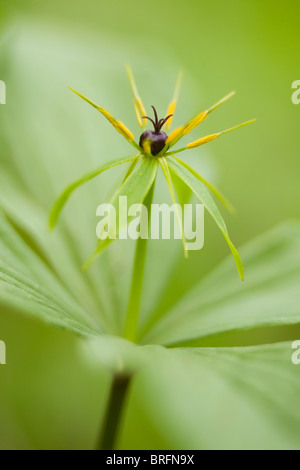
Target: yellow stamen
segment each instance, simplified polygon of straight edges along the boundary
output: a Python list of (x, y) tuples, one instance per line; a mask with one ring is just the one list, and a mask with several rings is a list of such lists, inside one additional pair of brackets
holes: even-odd
[(206, 111), (200, 113), (187, 124), (184, 126), (183, 135), (187, 135), (190, 132), (201, 123), (205, 120), (208, 114), (208, 112)]
[(141, 127), (145, 127), (147, 122), (147, 120), (146, 119), (142, 119), (142, 116), (144, 116), (147, 114), (145, 110), (145, 108), (139, 95), (137, 88), (132, 71), (129, 65), (127, 63), (126, 68), (127, 72), (132, 91), (133, 95), (134, 102), (134, 106), (138, 122), (140, 126)]
[(255, 122), (256, 120), (255, 119), (240, 124), (236, 126), (221, 132), (209, 135), (199, 139), (187, 145), (188, 150), (189, 149), (194, 148), (207, 143), (213, 140), (214, 140), (220, 136), (250, 124)]
[(118, 121), (115, 126), (116, 130), (121, 134), (130, 142), (131, 142), (134, 140), (134, 136), (124, 124), (120, 121)]
[(87, 102), (101, 113), (113, 126), (123, 137), (130, 142), (134, 141), (134, 136), (126, 126), (120, 121), (119, 121), (115, 118), (107, 111), (103, 108), (104, 107), (99, 106), (89, 99), (80, 93), (71, 88), (69, 88), (69, 89), (81, 98)]
[[(169, 105), (166, 115), (166, 116), (170, 115), (174, 115), (175, 109), (176, 109), (177, 101), (172, 101)], [(165, 123), (167, 129), (170, 129), (171, 126), (170, 121), (172, 122), (173, 116), (169, 118), (169, 120)]]
[[(182, 70), (178, 75), (176, 83), (175, 88), (174, 94), (172, 100), (169, 105), (166, 115), (166, 116), (170, 115), (174, 115), (177, 104), (178, 99), (181, 85), (183, 76)], [(169, 130), (171, 126), (173, 118), (173, 117), (169, 118), (165, 125), (167, 130)]]
[(134, 100), (134, 107), (135, 111), (139, 126), (142, 127), (143, 127), (143, 123), (141, 117), (139, 108), (137, 103), (135, 99)]
[(168, 137), (166, 141), (166, 145), (174, 145), (183, 135), (184, 126), (181, 126), (173, 131)]
[[(189, 121), (186, 125), (173, 131), (174, 133), (177, 131), (179, 132), (173, 135), (176, 137), (174, 139), (170, 139), (173, 133), (170, 136), (167, 142), (169, 145), (173, 145), (180, 139), (184, 136), (188, 134), (195, 128), (204, 121), (211, 112), (220, 106), (232, 97), (235, 93), (236, 92), (231, 92), (211, 107), (195, 116), (194, 118)], [(181, 133), (180, 134), (179, 129), (181, 129)]]
[[(139, 96), (136, 100), (138, 106), (142, 115), (144, 116), (146, 115), (146, 111), (142, 102), (141, 98)], [(147, 121), (145, 118), (144, 120), (145, 124)]]
[(193, 142), (188, 144), (187, 147), (189, 149), (194, 148), (209, 142), (219, 137), (222, 134), (212, 134), (199, 139)]

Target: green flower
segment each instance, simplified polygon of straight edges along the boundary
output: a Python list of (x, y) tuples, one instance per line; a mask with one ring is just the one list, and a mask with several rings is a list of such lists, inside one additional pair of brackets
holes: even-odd
[[(146, 115), (146, 111), (138, 92), (131, 69), (127, 65), (127, 71), (133, 94), (134, 106), (139, 126), (143, 129), (138, 144), (133, 134), (123, 123), (114, 117), (106, 110), (75, 90), (71, 90), (101, 113), (138, 153), (125, 158), (119, 159), (98, 168), (69, 185), (57, 200), (52, 209), (49, 222), (51, 230), (54, 227), (64, 206), (75, 189), (107, 170), (121, 164), (130, 163), (129, 167), (120, 186), (117, 190), (111, 202), (118, 213), (118, 201), (120, 196), (127, 196), (129, 204), (137, 204), (145, 202), (152, 192), (159, 167), (161, 168), (167, 182), (173, 203), (177, 206), (173, 180), (174, 176), (178, 177), (196, 196), (206, 208), (215, 221), (222, 233), (233, 255), (241, 279), (244, 280), (244, 271), (242, 262), (237, 250), (231, 241), (223, 218), (206, 187), (232, 212), (232, 206), (216, 188), (199, 174), (189, 165), (176, 156), (180, 152), (200, 146), (213, 140), (229, 132), (254, 122), (254, 120), (248, 121), (226, 130), (202, 137), (181, 148), (172, 149), (180, 140), (203, 122), (209, 114), (234, 95), (233, 91), (211, 107), (201, 112), (184, 125), (174, 130), (169, 135), (164, 131), (169, 131), (177, 104), (182, 75), (179, 74), (173, 98), (168, 108), (167, 117), (159, 120), (156, 109), (152, 106), (154, 113), (154, 120)], [(86, 269), (104, 249), (110, 244), (113, 240), (99, 240), (96, 250), (85, 266)], [(188, 254), (180, 215), (177, 211), (177, 218), (180, 226), (185, 256)], [(146, 127), (149, 121), (153, 124), (154, 130), (147, 130)]]

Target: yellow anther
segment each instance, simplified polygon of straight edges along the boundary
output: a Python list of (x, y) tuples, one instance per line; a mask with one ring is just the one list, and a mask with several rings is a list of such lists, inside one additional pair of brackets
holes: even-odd
[[(175, 109), (176, 109), (177, 101), (172, 101), (169, 105), (166, 115), (168, 116), (169, 115), (174, 115)], [(170, 127), (170, 121), (172, 121), (172, 118), (171, 118), (167, 121), (166, 126), (168, 130)]]
[(187, 145), (187, 148), (191, 149), (207, 143), (213, 140), (214, 140), (220, 136), (250, 124), (254, 123), (257, 120), (253, 120), (247, 121), (238, 125), (221, 132), (209, 135), (199, 139)]
[(177, 104), (178, 99), (181, 85), (182, 81), (183, 73), (179, 72), (175, 87), (174, 94), (171, 102), (169, 105), (166, 116), (171, 115), (173, 116), (167, 121), (165, 125), (167, 130), (169, 130), (170, 129)]
[(200, 113), (187, 124), (184, 127), (183, 135), (187, 135), (190, 132), (201, 123), (205, 120), (208, 114), (208, 112), (206, 111)]
[(134, 100), (134, 107), (136, 115), (138, 121), (138, 125), (139, 123), (140, 127), (143, 127), (143, 123), (141, 117), (140, 112), (137, 101), (136, 100), (135, 98)]
[(183, 136), (184, 126), (181, 126), (173, 131), (168, 137), (166, 141), (166, 145), (173, 145)]
[(141, 98), (139, 96), (137, 99), (137, 104), (139, 108), (142, 115), (144, 116), (146, 115), (146, 111), (142, 102)]
[(138, 92), (137, 88), (132, 71), (129, 65), (127, 63), (126, 68), (127, 72), (132, 91), (134, 102), (134, 106), (138, 122), (141, 128), (145, 126), (147, 121), (146, 119), (142, 119), (142, 117), (146, 115), (145, 107), (144, 106)]
[(219, 137), (222, 134), (217, 133), (215, 134), (209, 135), (199, 139), (187, 145), (187, 148), (191, 149), (207, 143)]
[(181, 135), (176, 136), (176, 139), (170, 139), (169, 143), (168, 141), (166, 142), (173, 146), (181, 137), (188, 134), (199, 125), (207, 118), (208, 114), (220, 106), (232, 97), (235, 93), (236, 92), (231, 92), (231, 93), (227, 95), (211, 107), (195, 116), (195, 117), (188, 122), (183, 128)]
[(116, 127), (115, 125), (116, 130), (124, 136), (127, 140), (131, 142), (134, 140), (134, 136), (126, 126), (120, 121), (118, 121)]
[(114, 127), (119, 133), (123, 135), (124, 138), (130, 142), (134, 141), (134, 136), (126, 126), (120, 121), (119, 121), (115, 118), (106, 110), (103, 107), (99, 106), (95, 103), (80, 93), (71, 88), (69, 89), (76, 94), (81, 98), (87, 102), (101, 113)]

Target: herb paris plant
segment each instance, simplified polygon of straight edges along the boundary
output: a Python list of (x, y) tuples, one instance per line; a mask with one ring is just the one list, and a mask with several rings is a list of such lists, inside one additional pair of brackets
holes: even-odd
[[(170, 103), (166, 117), (159, 120), (156, 109), (152, 106), (154, 113), (155, 121), (146, 115), (144, 106), (138, 93), (131, 69), (127, 66), (128, 75), (133, 93), (134, 105), (139, 125), (144, 128), (148, 121), (152, 122), (154, 130), (144, 130), (137, 144), (132, 133), (122, 122), (118, 120), (102, 107), (97, 105), (86, 97), (72, 89), (71, 90), (98, 110), (129, 143), (140, 152), (136, 155), (118, 160), (99, 168), (68, 186), (56, 202), (50, 214), (50, 228), (54, 227), (62, 210), (68, 199), (76, 188), (108, 169), (124, 163), (130, 163), (129, 168), (120, 186), (115, 193), (112, 203), (116, 205), (117, 199), (122, 195), (127, 197), (132, 204), (147, 202), (146, 206), (150, 215), (152, 197), (158, 166), (162, 168), (174, 205), (178, 222), (180, 227), (185, 256), (187, 257), (186, 243), (181, 220), (179, 213), (172, 179), (172, 175), (176, 175), (186, 186), (190, 188), (207, 209), (219, 227), (234, 257), (239, 274), (242, 280), (244, 279), (244, 271), (242, 262), (237, 250), (231, 241), (224, 220), (212, 198), (206, 190), (205, 185), (210, 188), (222, 203), (231, 208), (219, 191), (187, 164), (174, 155), (180, 152), (200, 146), (215, 139), (224, 134), (254, 122), (254, 120), (243, 123), (230, 129), (203, 137), (189, 144), (185, 147), (173, 150), (172, 147), (182, 138), (203, 122), (210, 113), (230, 98), (234, 93), (229, 94), (210, 108), (200, 113), (185, 125), (173, 130), (169, 136), (161, 129), (166, 125), (169, 129), (176, 106), (181, 74), (178, 78), (173, 99)], [(147, 240), (138, 239), (137, 244), (127, 316), (124, 332), (124, 336), (132, 341), (136, 341), (146, 253)], [(89, 267), (98, 255), (111, 243), (112, 239), (102, 241), (100, 237), (94, 254), (84, 267)], [(106, 230), (104, 223), (102, 231)]]
[[(165, 176), (173, 202), (176, 202), (172, 179), (172, 174), (176, 175), (184, 184), (188, 186), (205, 206), (219, 227), (233, 254), (239, 274), (243, 281), (244, 275), (243, 266), (238, 253), (231, 241), (224, 221), (214, 202), (203, 186), (207, 186), (214, 194), (228, 209), (232, 211), (232, 206), (213, 185), (209, 183), (190, 166), (174, 155), (177, 153), (203, 145), (229, 132), (254, 122), (255, 120), (248, 121), (229, 129), (200, 138), (179, 149), (172, 150), (173, 146), (182, 138), (204, 121), (210, 113), (233, 96), (233, 91), (213, 106), (198, 114), (185, 125), (173, 130), (169, 136), (162, 130), (165, 126), (169, 130), (177, 102), (181, 75), (179, 75), (174, 95), (167, 112), (167, 117), (159, 120), (156, 109), (152, 106), (154, 113), (155, 121), (146, 115), (145, 109), (137, 90), (131, 69), (127, 66), (128, 74), (133, 92), (134, 104), (138, 122), (141, 127), (145, 129), (148, 119), (153, 125), (155, 130), (145, 130), (140, 137), (138, 145), (135, 141), (132, 132), (120, 121), (113, 117), (110, 113), (81, 94), (72, 89), (71, 90), (99, 111), (114, 127), (139, 153), (129, 157), (117, 160), (99, 168), (76, 181), (66, 188), (55, 204), (50, 215), (50, 228), (54, 227), (65, 204), (75, 189), (105, 171), (115, 166), (125, 163), (131, 163), (123, 181), (114, 198), (114, 202), (121, 193), (126, 195), (133, 194), (137, 202), (143, 202), (154, 183), (159, 163)], [(100, 240), (96, 251), (87, 266), (104, 250)], [(182, 227), (181, 228), (184, 248), (185, 242)]]
[[(300, 392), (299, 368), (291, 364), (291, 342), (282, 342), (299, 336), (296, 329), (300, 321), (300, 228), (298, 222), (284, 224), (246, 244), (240, 251), (247, 270), (247, 283), (238, 283), (229, 257), (183, 294), (174, 295), (173, 277), (157, 268), (159, 251), (147, 266), (147, 277), (158, 279), (160, 290), (154, 283), (148, 285), (144, 297), (145, 305), (153, 299), (147, 318), (142, 318), (138, 338), (139, 346), (111, 335), (122, 333), (115, 315), (117, 293), (122, 303), (125, 299), (124, 276), (117, 276), (117, 290), (106, 282), (118, 257), (118, 245), (112, 247), (99, 263), (83, 274), (79, 265), (93, 246), (92, 236), (85, 229), (85, 225), (92, 222), (84, 209), (98, 197), (92, 188), (72, 206), (53, 237), (45, 229), (49, 206), (61, 184), (66, 181), (71, 170), (76, 175), (91, 155), (90, 142), (98, 149), (99, 134), (82, 132), (81, 111), (67, 104), (62, 85), (68, 80), (72, 69), (83, 83), (87, 74), (104, 76), (102, 64), (95, 60), (100, 51), (91, 40), (85, 49), (84, 66), (76, 36), (67, 41), (65, 34), (42, 27), (34, 29), (31, 24), (9, 42), (11, 85), (19, 99), (11, 100), (2, 117), (1, 135), (2, 141), (0, 187), (0, 203), (6, 215), (0, 212), (0, 288), (1, 322), (19, 323), (16, 312), (74, 333), (84, 339), (75, 339), (71, 354), (80, 352), (80, 359), (87, 357), (81, 352), (94, 338), (93, 361), (96, 355), (112, 377), (122, 371), (130, 374), (130, 399), (123, 404), (126, 410), (113, 446), (124, 449), (146, 448), (153, 449), (282, 448), (299, 449), (300, 418), (298, 400)], [(66, 363), (54, 364), (52, 378), (46, 369), (40, 374), (44, 356), (51, 355), (57, 345), (40, 344), (49, 328), (38, 324), (39, 342), (31, 341), (41, 360), (23, 365), (24, 375), (14, 368), (13, 392), (2, 382), (2, 398), (6, 387), (9, 392), (7, 414), (15, 411), (11, 424), (17, 422), (17, 429), (32, 430), (23, 443), (32, 447), (92, 447), (95, 434), (95, 423), (98, 419), (101, 390), (107, 390), (99, 362), (94, 370), (100, 382), (85, 382), (81, 392), (67, 382), (68, 373), (63, 373)], [(43, 423), (50, 396), (52, 405), (49, 429), (54, 439), (41, 432), (41, 422), (32, 420), (32, 406), (40, 415)], [(113, 47), (105, 45), (101, 53), (109, 62), (118, 60)], [(170, 272), (180, 279), (183, 264), (166, 261)], [(63, 398), (55, 401), (52, 386), (58, 377), (57, 389), (64, 389)], [(78, 212), (84, 217), (85, 224), (78, 225)], [(83, 367), (90, 371), (91, 358)], [(168, 298), (167, 304), (162, 301), (161, 292)], [(44, 386), (36, 387), (37, 376)], [(22, 401), (24, 386), (29, 392)], [(106, 86), (113, 82), (111, 71)], [(66, 122), (72, 122), (70, 135)], [(69, 437), (70, 422), (74, 440)], [(270, 345), (270, 338), (281, 343)], [(24, 92), (30, 88), (35, 90), (35, 94)], [(118, 314), (123, 323), (123, 308)], [(89, 407), (94, 418), (89, 421)], [(40, 116), (38, 133), (36, 116)], [(69, 391), (74, 399), (67, 400)], [(287, 335), (287, 328), (294, 332)]]

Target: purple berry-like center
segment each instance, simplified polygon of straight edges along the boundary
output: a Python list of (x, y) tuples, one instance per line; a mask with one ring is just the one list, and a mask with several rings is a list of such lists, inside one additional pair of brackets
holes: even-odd
[[(151, 154), (154, 156), (158, 155), (162, 151), (165, 146), (166, 141), (168, 137), (166, 133), (161, 130), (166, 122), (172, 115), (170, 115), (163, 119), (158, 120), (157, 112), (154, 106), (152, 106), (154, 112), (155, 120), (154, 122), (149, 116), (143, 116), (143, 118), (150, 120), (154, 126), (154, 130), (150, 130), (144, 131), (140, 137), (139, 146), (144, 150), (148, 151), (148, 147), (150, 144)], [(146, 141), (148, 142), (147, 148), (143, 147)]]
[(151, 154), (154, 156), (158, 155), (163, 149), (165, 147), (165, 143), (168, 137), (165, 132), (161, 131), (157, 133), (156, 132), (151, 130), (147, 130), (141, 135), (139, 143), (140, 147), (145, 150), (143, 145), (145, 141), (148, 141), (150, 145), (151, 150)]

